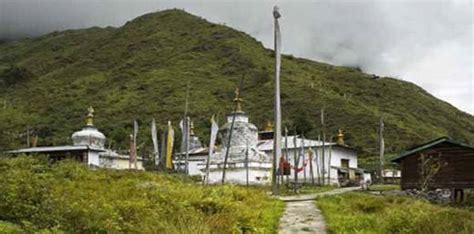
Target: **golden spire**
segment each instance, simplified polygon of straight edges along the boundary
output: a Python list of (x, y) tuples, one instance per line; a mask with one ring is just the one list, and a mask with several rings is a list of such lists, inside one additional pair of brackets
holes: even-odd
[(86, 117), (86, 125), (89, 126), (94, 126), (93, 123), (94, 111), (93, 107), (89, 107), (88, 109), (88, 113)]
[(274, 127), (270, 120), (268, 120), (266, 125), (264, 129), (264, 131), (273, 131), (273, 127)]
[(190, 136), (194, 136), (195, 135), (194, 130), (194, 126), (193, 121), (190, 121)]
[(236, 88), (235, 93), (235, 97), (233, 101), (237, 104), (236, 112), (243, 112), (242, 109), (242, 104), (243, 100), (240, 96), (240, 92), (239, 88)]
[(340, 130), (339, 128), (338, 133), (336, 136), (336, 143), (339, 145), (344, 145), (344, 135), (341, 128)]

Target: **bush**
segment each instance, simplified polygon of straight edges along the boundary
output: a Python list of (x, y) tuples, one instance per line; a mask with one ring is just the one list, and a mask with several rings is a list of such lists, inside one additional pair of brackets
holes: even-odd
[(219, 186), (202, 186), (176, 176), (146, 172), (104, 170), (106, 169), (91, 170), (84, 165), (70, 161), (65, 161), (49, 166), (44, 158), (19, 157), (11, 159), (4, 158), (0, 160), (0, 220), (5, 222), (0, 224), (0, 231), (19, 230), (29, 232), (38, 232), (43, 231), (52, 232), (59, 231), (87, 233), (94, 232), (161, 233), (207, 233), (211, 232), (230, 233), (247, 231), (254, 232), (270, 232), (276, 228), (279, 217), (283, 209), (282, 202), (269, 198), (262, 189), (246, 188), (231, 185)]
[(351, 193), (342, 195), (320, 198), (317, 203), (324, 215), (327, 222), (329, 231), (335, 233), (443, 233), (474, 233), (474, 214), (466, 210), (435, 205), (422, 201), (407, 197), (385, 196), (376, 196), (359, 193)]

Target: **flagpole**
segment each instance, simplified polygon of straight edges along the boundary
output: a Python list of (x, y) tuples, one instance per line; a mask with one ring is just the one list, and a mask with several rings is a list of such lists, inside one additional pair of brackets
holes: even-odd
[(224, 161), (222, 176), (222, 184), (224, 184), (225, 183), (226, 169), (228, 159), (231, 145), (232, 136), (236, 117), (236, 114), (238, 110), (239, 106), (240, 93), (243, 87), (244, 76), (241, 77), (239, 88), (236, 89), (236, 98), (233, 100), (236, 102), (234, 108), (232, 115), (232, 120), (229, 132), (229, 136), (225, 154)]
[(293, 143), (294, 145), (294, 192), (298, 191), (297, 190), (298, 174), (297, 168), (298, 169), (299, 164), (298, 151), (297, 142), (297, 138), (296, 131), (294, 131)]
[[(319, 150), (319, 147), (316, 147), (316, 152), (315, 150), (316, 155), (317, 171), (318, 181), (318, 185), (320, 186), (322, 185), (321, 178), (321, 169), (322, 167), (320, 161), (321, 163), (321, 155), (318, 154)], [(321, 137), (318, 131), (318, 143), (321, 142)]]
[(189, 160), (189, 124), (190, 126), (188, 114), (188, 109), (189, 101), (188, 103), (189, 95), (189, 89), (190, 83), (188, 80), (187, 84), (186, 93), (186, 99), (184, 117), (184, 126), (185, 132), (184, 130), (185, 136), (185, 174), (188, 175), (189, 171), (189, 164), (188, 166)]
[(174, 131), (171, 125), (171, 121), (168, 121), (167, 141), (166, 154), (166, 168), (170, 170), (173, 170), (172, 154), (173, 148), (174, 135)]
[(384, 162), (384, 146), (385, 148), (383, 134), (384, 129), (384, 125), (383, 116), (381, 116), (379, 126), (379, 149), (380, 167), (380, 182), (384, 182), (383, 178)]
[(133, 157), (133, 134), (130, 134), (130, 143), (129, 158), (129, 171), (131, 168)]
[(331, 171), (331, 167), (332, 153), (333, 136), (331, 134), (330, 139), (329, 151), (328, 162), (328, 183), (326, 184), (330, 185), (331, 183), (330, 178), (331, 180), (331, 174), (330, 176)]
[[(286, 163), (289, 163), (289, 157), (288, 140), (288, 130), (285, 126), (285, 152)], [(291, 174), (291, 167), (290, 169), (290, 173), (286, 175), (286, 182), (288, 185), (289, 181), (289, 174)]]
[(281, 158), (281, 120), (280, 97), (280, 69), (281, 57), (280, 52), (281, 38), (279, 25), (278, 18), (281, 17), (278, 6), (274, 6), (273, 12), (274, 22), (274, 33), (275, 67), (275, 105), (274, 120), (275, 124), (274, 141), (272, 173), (272, 193), (276, 195), (278, 192), (276, 177), (277, 159)]
[[(166, 131), (162, 131), (161, 138), (161, 151), (160, 156), (161, 154), (160, 160), (161, 168), (166, 168), (166, 135)], [(165, 165), (164, 167), (162, 166)]]
[(249, 162), (249, 145), (248, 140), (247, 140), (245, 160), (246, 174), (246, 185), (248, 188), (249, 184), (249, 164), (248, 166)]
[[(302, 144), (301, 148), (302, 150), (301, 154), (302, 152), (302, 157), (303, 163), (303, 165), (306, 160), (305, 159), (305, 144), (304, 140), (305, 142), (304, 132), (302, 135)], [(306, 184), (307, 179), (306, 172), (306, 168), (304, 165), (303, 170), (303, 177), (304, 179), (303, 184)]]
[(313, 187), (315, 183), (314, 181), (314, 177), (313, 160), (314, 155), (311, 147), (310, 145), (309, 147), (309, 155), (310, 171), (311, 184)]
[(154, 150), (154, 156), (155, 166), (157, 170), (158, 168), (160, 163), (160, 159), (158, 142), (157, 135), (156, 122), (154, 118), (152, 119), (151, 130), (151, 134)]
[(135, 170), (139, 169), (137, 167), (137, 142), (138, 128), (138, 124), (136, 120), (134, 120), (134, 133), (133, 138), (134, 154), (134, 164)]
[(211, 156), (213, 152), (214, 147), (216, 138), (217, 138), (218, 128), (218, 126), (214, 119), (214, 114), (211, 119), (211, 130), (209, 146), (208, 150), (209, 150), (206, 163), (206, 174), (205, 178), (206, 184), (209, 184), (210, 164), (210, 162)]
[(326, 171), (325, 158), (325, 143), (326, 139), (325, 132), (324, 113), (324, 109), (321, 109), (321, 116), (322, 134), (322, 156), (321, 154), (322, 163), (321, 168), (322, 166), (322, 185), (326, 184), (325, 183), (325, 175)]

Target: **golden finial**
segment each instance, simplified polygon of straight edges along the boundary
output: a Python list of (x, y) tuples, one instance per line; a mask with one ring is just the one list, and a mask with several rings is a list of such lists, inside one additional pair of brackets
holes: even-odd
[(273, 127), (274, 127), (270, 120), (268, 120), (266, 125), (264, 129), (264, 131), (273, 131)]
[(94, 111), (93, 107), (89, 107), (88, 109), (88, 113), (86, 117), (86, 125), (89, 126), (93, 126), (93, 123)]
[(336, 136), (336, 143), (339, 145), (344, 145), (344, 135), (341, 128), (340, 130), (339, 128), (338, 133)]
[(242, 109), (242, 104), (243, 100), (240, 96), (240, 92), (239, 88), (236, 88), (235, 93), (235, 97), (233, 101), (237, 104), (236, 112), (243, 112)]

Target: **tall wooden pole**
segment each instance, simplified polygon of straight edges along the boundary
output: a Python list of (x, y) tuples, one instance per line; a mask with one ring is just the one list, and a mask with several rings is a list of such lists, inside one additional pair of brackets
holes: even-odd
[(230, 126), (228, 142), (226, 147), (226, 151), (224, 159), (223, 171), (222, 176), (222, 184), (224, 184), (225, 183), (226, 169), (228, 159), (231, 145), (232, 136), (237, 112), (239, 105), (240, 94), (242, 90), (244, 78), (244, 76), (242, 76), (239, 87), (236, 91), (236, 101), (233, 112), (231, 126)]
[(134, 125), (133, 142), (133, 152), (134, 166), (136, 170), (138, 169), (137, 166), (137, 156), (138, 158), (137, 149), (137, 144), (138, 128), (138, 123), (135, 119), (134, 121)]
[(314, 156), (315, 156), (313, 151), (310, 145), (309, 147), (309, 151), (308, 149), (309, 155), (309, 159), (310, 173), (311, 185), (313, 186), (315, 185), (314, 174), (313, 162)]
[(134, 146), (133, 139), (133, 134), (130, 134), (130, 149), (129, 153), (130, 151), (129, 156), (129, 169), (133, 168), (132, 167), (133, 155)]
[(247, 139), (246, 151), (245, 156), (245, 161), (246, 177), (246, 185), (248, 188), (249, 184), (249, 144)]
[(211, 130), (210, 137), (207, 160), (206, 161), (206, 171), (205, 180), (208, 185), (209, 183), (210, 165), (211, 154), (212, 155), (214, 151), (215, 142), (217, 137), (218, 131), (218, 126), (216, 122), (215, 123), (214, 114), (211, 119)]
[(322, 166), (321, 164), (322, 170), (322, 178), (323, 176), (322, 183), (324, 186), (325, 182), (325, 175), (326, 171), (325, 158), (325, 144), (326, 138), (325, 131), (324, 114), (324, 109), (321, 109), (321, 116), (322, 134), (323, 134), (322, 137)]
[[(185, 107), (183, 121), (184, 144), (183, 150), (185, 151), (185, 166), (184, 171), (187, 176), (189, 172), (189, 165), (188, 167), (189, 157), (189, 124), (190, 126), (188, 114), (189, 98), (189, 89), (190, 83), (189, 81), (187, 82), (186, 91)], [(182, 162), (181, 158), (179, 164), (180, 170), (181, 168), (181, 160)]]
[(163, 131), (161, 137), (161, 156), (160, 161), (161, 159), (161, 165), (165, 165), (165, 166), (162, 166), (162, 168), (166, 168), (165, 162), (166, 164), (166, 131)]
[(280, 53), (281, 41), (280, 29), (278, 19), (281, 17), (278, 6), (275, 6), (273, 10), (274, 24), (274, 38), (275, 60), (275, 101), (274, 120), (275, 124), (274, 139), (273, 159), (272, 176), (272, 192), (274, 195), (278, 194), (278, 190), (276, 178), (277, 159), (281, 158), (281, 120), (280, 97), (280, 71), (281, 57)]
[(306, 160), (304, 159), (306, 159), (305, 154), (305, 138), (303, 134), (302, 133), (301, 144), (301, 152), (303, 164), (303, 184), (306, 184), (307, 180), (306, 171), (306, 166), (304, 165)]
[[(288, 130), (289, 129), (285, 128), (285, 155), (286, 163), (289, 163), (289, 157), (288, 140)], [(291, 172), (291, 167), (290, 169), (290, 173), (286, 175), (286, 182), (288, 185), (289, 181), (289, 175)]]
[(30, 126), (27, 126), (27, 146), (29, 149), (30, 145)]
[(330, 181), (331, 177), (330, 172), (331, 174), (331, 168), (332, 152), (332, 148), (333, 140), (332, 142), (333, 137), (331, 134), (330, 139), (329, 151), (328, 166), (328, 177), (327, 177), (328, 179), (327, 184), (330, 185)]
[[(153, 156), (156, 170), (158, 168), (160, 164), (159, 150), (158, 143), (158, 139), (156, 125), (155, 119), (153, 117), (151, 125), (151, 135), (153, 146)], [(109, 148), (109, 150), (111, 145), (109, 142)], [(112, 141), (108, 141), (110, 142)]]
[(297, 171), (299, 164), (298, 152), (297, 141), (297, 137), (296, 132), (295, 130), (293, 139), (294, 149), (293, 147), (294, 151), (294, 192), (296, 192), (298, 179), (298, 171)]
[[(317, 165), (316, 164), (317, 168), (318, 184), (319, 185), (321, 186), (322, 185), (321, 178), (321, 165), (320, 167), (321, 158), (320, 154), (318, 152), (320, 147), (316, 147), (316, 152), (315, 150), (317, 159), (316, 161)], [(321, 142), (321, 137), (319, 133), (318, 136), (318, 142)]]
[(380, 166), (380, 173), (379, 171), (380, 176), (380, 180), (383, 184), (384, 180), (383, 176), (384, 164), (384, 146), (385, 148), (383, 134), (384, 128), (384, 124), (383, 115), (380, 119), (379, 128), (379, 148)]

